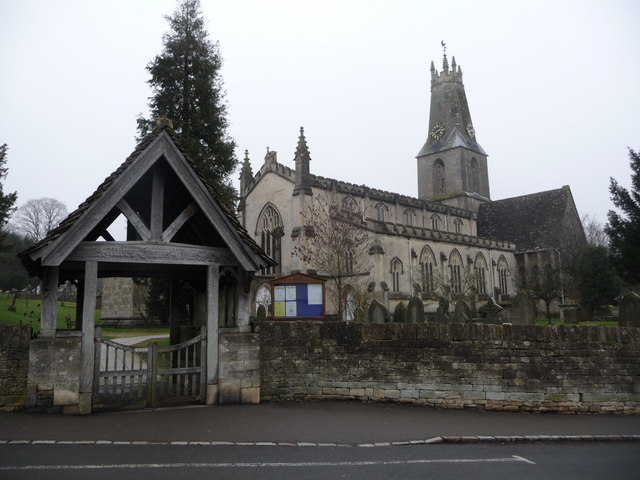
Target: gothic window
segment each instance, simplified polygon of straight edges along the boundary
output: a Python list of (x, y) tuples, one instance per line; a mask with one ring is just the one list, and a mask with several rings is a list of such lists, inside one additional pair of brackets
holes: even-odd
[(431, 216), (431, 225), (433, 230), (438, 230), (440, 229), (441, 221), (440, 217), (436, 214), (435, 214)]
[(385, 222), (385, 216), (387, 208), (383, 203), (379, 203), (375, 206), (376, 214), (376, 219), (381, 222)]
[(501, 255), (497, 263), (498, 281), (499, 288), (501, 293), (505, 295), (509, 293), (508, 290), (508, 280), (507, 278), (509, 274), (508, 264), (504, 256)]
[(487, 293), (486, 284), (487, 267), (487, 263), (484, 257), (481, 253), (478, 253), (475, 260), (474, 265), (474, 270), (476, 287), (476, 291), (479, 295), (483, 295)]
[(357, 204), (355, 200), (354, 199), (350, 197), (346, 197), (342, 202), (342, 210), (346, 212), (352, 213), (356, 212), (357, 208)]
[(415, 211), (411, 209), (406, 209), (404, 213), (404, 215), (405, 225), (409, 226), (413, 226), (414, 224), (414, 219), (416, 215)]
[(456, 234), (460, 234), (462, 233), (462, 229), (463, 223), (460, 219), (456, 218), (454, 221), (454, 226), (455, 232)]
[(459, 252), (455, 248), (450, 255), (449, 258), (450, 285), (452, 293), (457, 294), (462, 293), (463, 288), (462, 281), (462, 275), (463, 263), (462, 258)]
[(433, 187), (434, 195), (446, 194), (446, 184), (445, 169), (444, 162), (440, 159), (436, 159), (433, 165), (433, 180), (434, 184)]
[(276, 208), (272, 205), (268, 204), (263, 210), (259, 218), (257, 229), (259, 233), (260, 245), (268, 256), (279, 264), (275, 267), (269, 267), (262, 270), (262, 273), (268, 275), (280, 272), (281, 254), (281, 239), (283, 235), (283, 230), (281, 218)]
[(402, 272), (403, 266), (402, 268), (402, 263), (398, 258), (394, 258), (391, 262), (392, 292), (400, 292), (400, 279)]
[(422, 251), (420, 257), (420, 265), (422, 285), (423, 291), (429, 293), (434, 292), (434, 271), (436, 264), (435, 256), (429, 246), (425, 246)]
[(479, 162), (474, 156), (471, 160), (471, 181), (470, 190), (477, 193), (480, 189), (480, 179)]

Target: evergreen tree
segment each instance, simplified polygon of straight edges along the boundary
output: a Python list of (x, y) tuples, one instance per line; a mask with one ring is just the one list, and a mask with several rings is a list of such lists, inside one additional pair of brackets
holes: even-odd
[(155, 118), (162, 117), (170, 119), (182, 145), (219, 196), (230, 205), (235, 205), (237, 194), (229, 179), (236, 167), (235, 144), (227, 132), (226, 106), (224, 102), (223, 82), (220, 73), (222, 61), (218, 44), (209, 41), (199, 0), (181, 0), (173, 15), (165, 17), (170, 25), (170, 31), (163, 36), (164, 50), (151, 61), (147, 68), (152, 78), (148, 81), (154, 92), (149, 103), (151, 118), (138, 117), (138, 131), (141, 137), (150, 132), (155, 125)]
[(9, 169), (6, 166), (8, 148), (7, 144), (2, 144), (0, 147), (0, 251), (8, 248), (5, 244), (6, 234), (4, 228), (11, 215), (15, 209), (14, 205), (17, 199), (17, 192), (9, 193), (4, 193), (3, 189), (2, 182), (6, 177)]
[(620, 292), (620, 281), (610, 260), (608, 250), (603, 246), (588, 246), (581, 255), (577, 267), (577, 282), (582, 305), (591, 315), (601, 306), (613, 303), (616, 297)]
[(609, 237), (611, 254), (615, 266), (621, 278), (630, 284), (635, 285), (640, 284), (640, 154), (629, 148), (629, 154), (632, 173), (631, 178), (631, 192), (619, 185), (615, 179), (610, 179), (610, 189), (611, 198), (615, 206), (623, 212), (624, 216), (612, 210), (608, 212), (608, 223), (605, 227), (605, 231)]

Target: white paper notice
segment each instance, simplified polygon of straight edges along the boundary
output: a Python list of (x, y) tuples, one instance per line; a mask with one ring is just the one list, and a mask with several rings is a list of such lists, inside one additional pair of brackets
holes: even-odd
[(322, 284), (308, 284), (308, 305), (317, 305), (322, 304)]
[(289, 285), (291, 286), (286, 286), (286, 300), (289, 301), (295, 301), (296, 299), (296, 286), (294, 285)]
[(281, 301), (285, 301), (285, 287), (283, 286), (276, 286), (274, 289), (274, 293), (275, 299), (273, 300), (277, 302)]
[(294, 301), (287, 301), (286, 304), (286, 316), (289, 317), (293, 317), (297, 316), (297, 309), (296, 302)]

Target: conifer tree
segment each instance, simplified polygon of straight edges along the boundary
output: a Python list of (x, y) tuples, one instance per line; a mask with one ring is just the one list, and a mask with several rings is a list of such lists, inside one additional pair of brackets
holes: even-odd
[(0, 251), (4, 250), (8, 248), (5, 243), (6, 232), (4, 232), (4, 228), (11, 215), (15, 209), (15, 203), (17, 199), (17, 192), (9, 193), (4, 193), (2, 185), (2, 180), (4, 180), (8, 172), (8, 168), (6, 166), (8, 148), (7, 144), (2, 144), (0, 147)]
[(610, 178), (610, 189), (611, 199), (616, 207), (622, 211), (624, 216), (612, 210), (608, 212), (608, 223), (604, 229), (610, 240), (610, 248), (612, 259), (621, 278), (630, 284), (635, 285), (640, 284), (640, 157), (640, 153), (629, 148), (630, 163), (632, 172), (631, 177), (631, 192), (623, 187), (614, 179)]
[(138, 117), (138, 131), (141, 138), (155, 127), (155, 118), (162, 117), (170, 119), (182, 145), (219, 196), (231, 206), (235, 204), (237, 194), (229, 179), (237, 164), (234, 150), (235, 144), (227, 132), (226, 106), (224, 100), (223, 82), (220, 73), (222, 62), (218, 44), (209, 40), (199, 0), (180, 0), (177, 8), (171, 16), (166, 16), (171, 30), (163, 36), (164, 50), (146, 66), (152, 78), (147, 82), (153, 87), (153, 95), (149, 101), (150, 118)]

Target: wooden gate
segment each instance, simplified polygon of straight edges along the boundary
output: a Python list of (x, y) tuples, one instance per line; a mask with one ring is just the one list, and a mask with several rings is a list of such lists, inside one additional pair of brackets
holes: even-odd
[(93, 400), (93, 408), (107, 408), (132, 406), (151, 407), (174, 403), (204, 403), (206, 394), (206, 327), (203, 327), (200, 335), (179, 344), (160, 348), (154, 341), (146, 347), (132, 347), (96, 337), (95, 345)]

